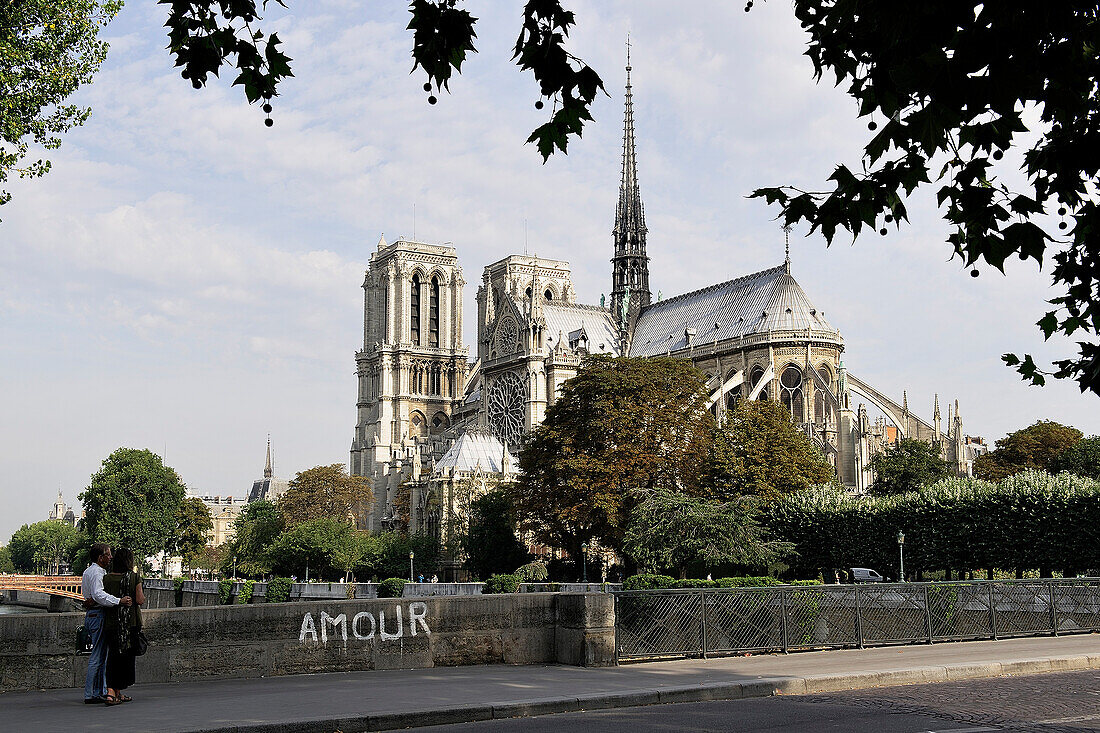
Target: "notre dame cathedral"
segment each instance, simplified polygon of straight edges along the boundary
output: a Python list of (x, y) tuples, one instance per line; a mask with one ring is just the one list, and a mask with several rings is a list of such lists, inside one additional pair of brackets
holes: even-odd
[[(792, 421), (820, 448), (835, 468), (840, 483), (861, 493), (873, 482), (870, 457), (901, 437), (933, 442), (958, 474), (969, 475), (974, 457), (987, 449), (981, 441), (965, 436), (957, 402), (947, 406), (947, 425), (944, 431), (937, 395), (931, 424), (911, 413), (905, 394), (900, 404), (847, 370), (843, 360), (844, 340), (793, 278), (789, 256), (779, 265), (676, 296), (654, 300), (651, 294), (644, 209), (638, 182), (630, 74), (628, 61), (621, 178), (613, 231), (611, 302), (588, 305), (578, 302), (568, 262), (514, 254), (486, 266), (477, 292), (477, 352), (472, 361), (461, 339), (464, 278), (455, 247), (407, 240), (380, 241), (366, 271), (363, 348), (356, 353), (358, 383), (357, 420), (350, 458), (351, 473), (371, 477), (377, 502), (367, 528), (377, 531), (399, 525), (447, 539), (449, 525), (461, 510), (457, 486), (501, 477), (514, 470), (514, 456), (524, 434), (539, 424), (563, 383), (575, 374), (585, 355), (670, 356), (689, 360), (708, 377), (711, 409), (720, 417), (740, 400), (774, 399), (789, 409)], [(872, 421), (866, 403), (878, 409)]]

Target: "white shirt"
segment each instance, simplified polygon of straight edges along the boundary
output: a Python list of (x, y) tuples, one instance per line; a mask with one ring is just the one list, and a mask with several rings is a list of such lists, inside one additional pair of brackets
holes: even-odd
[(93, 563), (83, 572), (81, 589), (84, 598), (94, 600), (100, 607), (113, 607), (119, 605), (120, 599), (105, 592), (103, 588), (103, 579), (106, 573), (105, 569), (97, 563)]

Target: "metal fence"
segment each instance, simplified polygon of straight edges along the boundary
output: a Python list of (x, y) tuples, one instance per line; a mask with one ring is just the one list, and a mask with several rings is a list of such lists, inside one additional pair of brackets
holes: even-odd
[(628, 591), (615, 592), (616, 659), (674, 656), (703, 656), (758, 651), (782, 651), (837, 647), (849, 647), (1100, 631), (1100, 578), (766, 587), (750, 588)]

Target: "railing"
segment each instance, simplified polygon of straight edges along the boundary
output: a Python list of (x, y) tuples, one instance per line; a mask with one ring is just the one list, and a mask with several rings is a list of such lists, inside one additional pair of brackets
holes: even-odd
[(0, 575), (0, 590), (19, 590), (39, 592), (81, 600), (81, 576), (40, 576), (18, 575)]
[(616, 659), (718, 655), (757, 651), (781, 651), (894, 644), (1100, 631), (1100, 578), (1056, 580), (984, 581), (640, 591), (615, 592)]

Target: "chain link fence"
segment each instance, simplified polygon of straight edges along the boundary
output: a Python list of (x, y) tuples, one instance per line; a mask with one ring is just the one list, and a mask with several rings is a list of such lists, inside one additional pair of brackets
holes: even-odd
[(674, 656), (704, 656), (759, 651), (783, 651), (838, 647), (848, 647), (1100, 631), (1100, 578), (766, 587), (753, 588), (621, 591), (615, 593), (616, 659), (635, 659)]

